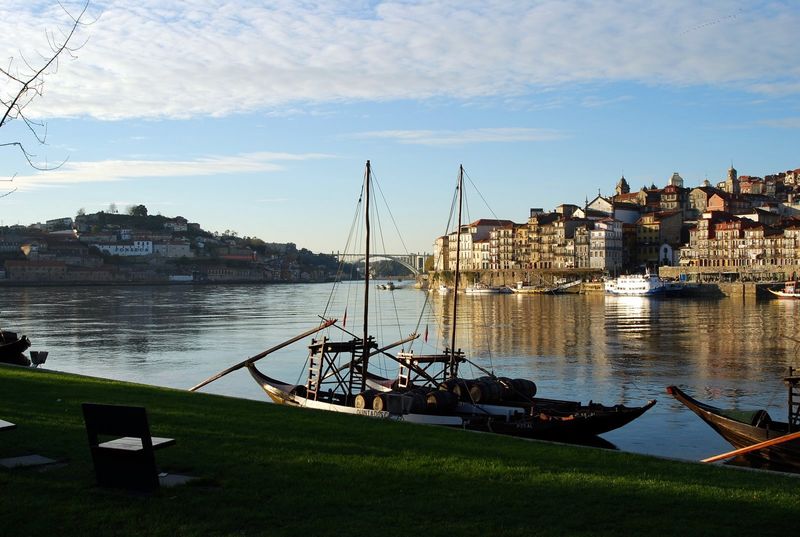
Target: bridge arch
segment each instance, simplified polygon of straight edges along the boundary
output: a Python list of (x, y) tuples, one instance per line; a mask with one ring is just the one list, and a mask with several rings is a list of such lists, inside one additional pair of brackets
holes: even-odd
[[(370, 254), (370, 259), (381, 259), (394, 261), (411, 271), (413, 275), (417, 276), (423, 272), (424, 266), (418, 269), (417, 264), (424, 264), (425, 254)], [(366, 257), (364, 254), (338, 254), (337, 258), (340, 262), (343, 261), (356, 264), (364, 262)]]

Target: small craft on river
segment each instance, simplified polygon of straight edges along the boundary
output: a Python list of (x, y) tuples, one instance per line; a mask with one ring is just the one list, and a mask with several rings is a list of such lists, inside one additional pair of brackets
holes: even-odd
[(783, 288), (778, 290), (769, 288), (767, 289), (770, 293), (778, 298), (783, 299), (800, 299), (800, 285), (796, 280), (785, 281)]

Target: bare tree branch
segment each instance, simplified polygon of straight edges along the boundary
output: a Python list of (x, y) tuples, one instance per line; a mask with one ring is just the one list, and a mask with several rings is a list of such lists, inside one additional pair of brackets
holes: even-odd
[[(0, 66), (0, 78), (4, 77), (10, 87), (0, 99), (0, 129), (13, 120), (21, 120), (39, 145), (46, 145), (47, 129), (45, 122), (31, 120), (25, 113), (25, 109), (35, 99), (42, 96), (46, 76), (57, 73), (61, 55), (76, 57), (76, 51), (85, 45), (86, 40), (79, 44), (73, 43), (79, 28), (94, 23), (85, 21), (90, 0), (85, 0), (79, 13), (75, 15), (63, 5), (60, 0), (55, 1), (71, 21), (68, 31), (59, 29), (61, 36), (57, 37), (53, 31), (46, 31), (45, 35), (51, 52), (47, 55), (39, 54), (40, 59), (33, 63), (20, 51), (15, 65), (15, 57), (10, 57), (7, 66)], [(33, 169), (44, 171), (60, 168), (68, 159), (55, 166), (35, 162), (36, 156), (28, 151), (22, 141), (0, 143), (0, 147), (9, 147), (16, 146)], [(14, 189), (8, 192), (0, 194), (0, 198), (6, 197), (18, 189)], [(13, 181), (17, 174), (3, 182)]]

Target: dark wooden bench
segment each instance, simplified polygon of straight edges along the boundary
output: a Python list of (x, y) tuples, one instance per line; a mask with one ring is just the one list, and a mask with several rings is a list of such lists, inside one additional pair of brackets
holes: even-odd
[(159, 488), (158, 471), (155, 462), (154, 450), (176, 444), (174, 439), (153, 437), (150, 434), (146, 411), (144, 407), (137, 407), (90, 403), (83, 403), (82, 407), (94, 469), (98, 485), (108, 487), (117, 487), (140, 491), (153, 491)]

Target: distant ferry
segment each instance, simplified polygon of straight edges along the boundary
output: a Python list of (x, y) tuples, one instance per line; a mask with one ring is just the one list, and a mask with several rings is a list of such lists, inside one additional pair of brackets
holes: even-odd
[(607, 280), (605, 284), (605, 292), (608, 294), (628, 296), (646, 296), (657, 295), (665, 292), (666, 288), (664, 282), (656, 275), (648, 273), (644, 274), (624, 275), (614, 279)]

